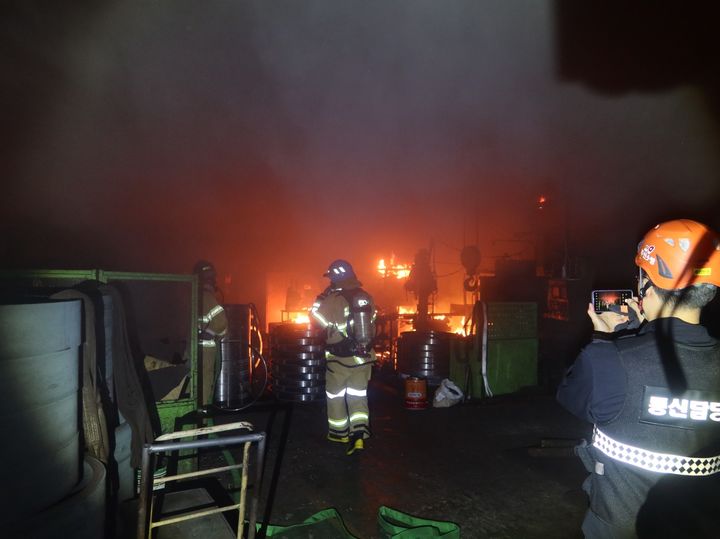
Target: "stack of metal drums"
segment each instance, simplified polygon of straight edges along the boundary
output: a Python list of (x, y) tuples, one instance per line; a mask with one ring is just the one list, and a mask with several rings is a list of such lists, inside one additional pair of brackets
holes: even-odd
[(324, 334), (315, 329), (309, 324), (286, 323), (269, 324), (271, 367), (271, 389), (278, 399), (286, 401), (304, 402), (321, 400), (325, 398), (325, 344)]
[(425, 378), (430, 385), (439, 385), (443, 379), (449, 377), (451, 348), (451, 341), (456, 336), (452, 333), (433, 331), (412, 331), (401, 333), (397, 346), (397, 366), (399, 374), (421, 378)]

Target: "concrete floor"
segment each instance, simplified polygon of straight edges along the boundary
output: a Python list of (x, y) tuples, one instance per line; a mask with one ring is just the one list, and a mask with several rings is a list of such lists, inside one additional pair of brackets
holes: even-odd
[(351, 533), (360, 539), (380, 538), (377, 522), (378, 507), (385, 505), (416, 516), (458, 523), (463, 538), (581, 538), (580, 526), (587, 502), (580, 486), (586, 474), (578, 458), (552, 454), (571, 452), (566, 449), (536, 450), (543, 440), (564, 441), (589, 437), (591, 428), (557, 406), (552, 395), (539, 392), (508, 395), (444, 408), (409, 410), (403, 406), (404, 392), (396, 376), (375, 374), (370, 384), (369, 397), (373, 434), (362, 453), (347, 457), (344, 446), (326, 441), (325, 403), (299, 403), (274, 407), (271, 400), (240, 413), (217, 418), (219, 422), (243, 419), (268, 433), (268, 452), (259, 509), (259, 520), (278, 525), (298, 524), (321, 509), (336, 508)]

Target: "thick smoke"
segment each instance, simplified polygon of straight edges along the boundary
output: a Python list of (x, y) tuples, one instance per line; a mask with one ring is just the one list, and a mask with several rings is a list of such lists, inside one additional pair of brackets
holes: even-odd
[[(717, 118), (707, 113), (716, 96), (696, 80), (676, 80), (651, 90), (606, 91), (558, 75), (563, 52), (558, 13), (565, 3), (488, 1), (328, 2), (162, 2), (64, 8), (41, 2), (28, 2), (4, 18), (2, 36), (8, 93), (4, 99), (7, 185), (4, 216), (9, 225), (2, 257), (14, 266), (100, 266), (121, 270), (186, 272), (198, 257), (211, 258), (242, 284), (237, 293), (259, 302), (266, 272), (293, 269), (319, 273), (328, 261), (341, 255), (367, 266), (393, 251), (408, 260), (418, 248), (434, 243), (444, 264), (459, 267), (458, 248), (477, 238), (489, 270), (495, 255), (531, 256), (540, 231), (567, 231), (573, 250), (592, 255), (631, 251), (638, 235), (660, 217), (708, 217), (718, 198)], [(552, 193), (549, 211), (538, 215), (537, 196)]]

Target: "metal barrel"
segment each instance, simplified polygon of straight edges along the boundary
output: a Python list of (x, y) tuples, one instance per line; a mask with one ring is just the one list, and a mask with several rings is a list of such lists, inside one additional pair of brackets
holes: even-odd
[(225, 310), (228, 322), (228, 328), (226, 336), (220, 341), (220, 351), (221, 363), (215, 393), (215, 404), (221, 408), (233, 408), (245, 405), (251, 398), (250, 386), (252, 365), (254, 354), (252, 348), (253, 318), (252, 307), (248, 304), (228, 304), (223, 306)]

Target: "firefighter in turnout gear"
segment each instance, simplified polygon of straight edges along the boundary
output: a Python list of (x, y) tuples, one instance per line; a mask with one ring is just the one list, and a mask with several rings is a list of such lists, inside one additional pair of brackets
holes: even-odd
[(372, 344), (375, 334), (375, 321), (376, 313), (372, 297), (362, 289), (350, 264), (344, 260), (333, 261), (324, 275), (330, 279), (329, 287), (316, 298), (310, 312), (313, 321), (326, 331), (326, 384), (328, 431), (327, 440), (348, 444), (347, 454), (350, 455), (364, 448), (364, 440), (370, 436), (367, 391), (373, 363), (376, 359)]
[(701, 311), (713, 298), (720, 283), (720, 237), (704, 225), (694, 221), (681, 219), (659, 224), (643, 237), (634, 260), (639, 269), (638, 297), (626, 300), (641, 324), (636, 334), (617, 338), (618, 328), (625, 327), (629, 316), (616, 312), (596, 313), (592, 304), (587, 311), (595, 330), (595, 338), (581, 352), (558, 389), (557, 398), (572, 413), (594, 424), (592, 442), (575, 448), (590, 474), (583, 487), (591, 500), (582, 527), (586, 538), (718, 537), (720, 516), (717, 503), (720, 493), (720, 344), (700, 323)]
[(200, 366), (202, 385), (200, 397), (201, 407), (198, 412), (208, 413), (210, 407), (213, 403), (216, 378), (216, 356), (219, 350), (219, 343), (226, 333), (228, 324), (226, 314), (223, 308), (217, 301), (216, 270), (212, 263), (202, 260), (195, 265), (194, 272), (198, 277), (201, 290), (200, 298), (200, 306), (198, 322), (199, 341), (201, 362)]

